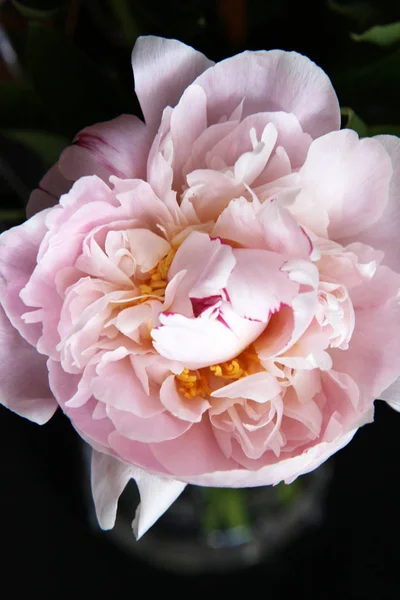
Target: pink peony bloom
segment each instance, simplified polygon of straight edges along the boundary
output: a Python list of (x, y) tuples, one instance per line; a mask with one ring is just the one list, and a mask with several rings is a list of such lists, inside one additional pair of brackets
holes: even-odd
[(113, 527), (119, 496), (130, 478), (137, 480), (142, 501), (133, 525), (140, 537), (189, 484), (235, 487), (277, 484), (313, 470), (349, 441), (359, 427), (373, 419), (373, 401), (380, 397), (399, 407), (400, 343), (400, 246), (398, 241), (400, 141), (390, 135), (360, 140), (352, 130), (339, 130), (341, 111), (328, 77), (305, 56), (281, 51), (246, 52), (215, 65), (201, 54), (177, 41), (146, 37), (138, 39), (132, 55), (136, 89), (146, 123), (129, 115), (84, 129), (34, 191), (28, 206), (29, 221), (0, 236), (1, 303), (1, 403), (37, 423), (45, 423), (60, 405), (84, 440), (93, 447), (92, 486), (99, 522), (104, 529)]

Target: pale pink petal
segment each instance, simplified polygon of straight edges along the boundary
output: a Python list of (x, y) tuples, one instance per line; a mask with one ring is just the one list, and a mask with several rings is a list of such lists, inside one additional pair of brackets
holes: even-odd
[(147, 230), (138, 228), (129, 230), (126, 232), (128, 237), (132, 255), (136, 262), (139, 272), (143, 273), (147, 273), (164, 257), (165, 257), (171, 248), (170, 243), (161, 237)]
[(379, 395), (379, 399), (386, 401), (392, 408), (399, 412), (400, 412), (400, 376), (394, 382), (394, 383), (387, 388)]
[(188, 318), (178, 314), (164, 314), (160, 315), (161, 326), (153, 329), (151, 333), (154, 346), (159, 353), (166, 358), (182, 362), (188, 369), (195, 369), (230, 360), (236, 356), (259, 337), (265, 327), (265, 323), (256, 322), (240, 318), (227, 306), (221, 314), (223, 321), (210, 319), (206, 317)]
[(75, 428), (83, 438), (93, 447), (102, 452), (109, 452), (114, 454), (108, 443), (108, 439), (110, 435), (115, 429), (109, 419), (93, 420), (93, 412), (97, 402), (92, 398), (81, 407), (77, 408), (68, 408), (67, 403), (73, 396), (76, 392), (81, 377), (65, 373), (59, 362), (49, 359), (47, 363), (49, 374), (49, 383), (51, 391), (59, 404), (65, 413), (71, 420)]
[(281, 393), (281, 387), (276, 378), (266, 372), (260, 372), (243, 378), (216, 390), (210, 396), (220, 398), (229, 398), (233, 399), (242, 398), (253, 400), (260, 403), (265, 403)]
[(111, 456), (92, 450), (91, 473), (91, 482), (92, 494), (97, 517), (100, 527), (104, 530), (108, 530), (113, 528), (115, 523), (117, 511), (118, 501), (127, 484), (135, 472), (135, 468), (122, 462)]
[(210, 471), (197, 475), (181, 475), (180, 478), (188, 483), (205, 486), (232, 487), (256, 487), (264, 485), (275, 485), (282, 481), (289, 484), (300, 475), (313, 471), (331, 456), (350, 442), (357, 430), (353, 429), (344, 433), (330, 442), (320, 442), (294, 457), (278, 460), (274, 457), (274, 462), (253, 471), (247, 469), (240, 469), (221, 471)]
[[(289, 158), (290, 164), (293, 169), (300, 167), (304, 163), (312, 138), (308, 134), (304, 133), (295, 115), (282, 112), (266, 112), (248, 115), (243, 121), (234, 128), (230, 127), (227, 134), (221, 137), (214, 146), (207, 151), (207, 166), (211, 166), (213, 157), (217, 157), (223, 160), (227, 166), (233, 166), (237, 160), (242, 154), (253, 150), (252, 139), (250, 132), (252, 128), (260, 141), (264, 131), (268, 124), (272, 124), (277, 131), (276, 146), (283, 147)], [(196, 161), (197, 168), (205, 166), (203, 160)]]
[(213, 65), (203, 54), (176, 40), (171, 40), (152, 36), (138, 37), (132, 53), (132, 62), (135, 84), (135, 89), (146, 123), (153, 132), (158, 128), (163, 110), (167, 106), (175, 107), (184, 91), (198, 75)]
[(314, 317), (317, 304), (317, 294), (315, 289), (313, 291), (300, 294), (292, 301), (291, 307), (283, 306), (278, 313), (272, 316), (263, 334), (255, 341), (255, 347), (260, 359), (264, 361), (282, 354), (296, 343), (309, 326)]
[(169, 478), (160, 477), (146, 472), (140, 469), (135, 469), (134, 478), (138, 486), (141, 500), (140, 504), (136, 512), (132, 526), (134, 534), (137, 540), (141, 538), (146, 532), (171, 505), (176, 500), (186, 487), (186, 483)]
[[(205, 472), (212, 472), (216, 471), (234, 469), (237, 465), (234, 461), (228, 460), (222, 453), (215, 439), (208, 417), (204, 416), (201, 422), (193, 424), (191, 428), (184, 434), (180, 438), (159, 443), (150, 444), (153, 454), (166, 469), (181, 479), (186, 475), (198, 475)], [(185, 451), (181, 451), (184, 447)]]
[(149, 416), (145, 418), (138, 416), (133, 412), (117, 409), (110, 405), (107, 405), (107, 413), (114, 425), (117, 431), (123, 436), (132, 440), (146, 443), (157, 442), (179, 438), (184, 433), (191, 427), (191, 423), (178, 419), (166, 412), (160, 412), (153, 416)]
[(175, 297), (170, 310), (188, 316), (193, 314), (190, 298), (203, 298), (220, 294), (227, 282), (235, 263), (232, 249), (229, 245), (222, 244), (220, 240), (211, 240), (207, 234), (193, 231), (180, 246), (170, 267), (168, 275), (169, 281), (182, 270), (187, 272), (176, 291)]
[(45, 357), (39, 354), (36, 349), (25, 341), (11, 324), (0, 306), (0, 352), (2, 357), (0, 363), (0, 403), (20, 415), (39, 424), (44, 424), (51, 418), (58, 406), (49, 388), (48, 373)]
[(38, 188), (31, 193), (26, 209), (28, 219), (38, 212), (51, 207), (58, 203), (60, 196), (68, 192), (73, 182), (64, 177), (59, 168), (59, 161), (50, 168), (40, 182)]
[(281, 270), (284, 262), (282, 255), (264, 250), (246, 249), (234, 249), (236, 264), (229, 278), (226, 288), (230, 302), (234, 311), (241, 317), (267, 322), (271, 314), (277, 311), (282, 304), (290, 305), (298, 290), (299, 286), (294, 282), (290, 280), (287, 274)]
[(248, 201), (245, 197), (240, 197), (231, 200), (228, 205), (219, 216), (211, 233), (212, 237), (217, 237), (232, 242), (236, 242), (245, 247), (254, 248), (267, 249), (263, 231), (261, 215), (267, 204), (261, 205)]
[(118, 432), (113, 430), (108, 436), (108, 443), (110, 448), (110, 452), (130, 464), (142, 468), (148, 472), (168, 475), (168, 471), (163, 466), (155, 457), (149, 444), (127, 439)]
[(236, 242), (247, 248), (267, 249), (292, 258), (308, 258), (313, 250), (313, 246), (310, 239), (287, 209), (280, 206), (276, 201), (265, 201), (262, 205), (254, 201), (250, 202), (242, 197), (233, 199), (220, 215), (211, 233), (212, 236), (220, 237), (225, 240)]
[(400, 374), (400, 307), (398, 299), (398, 290), (400, 290), (400, 276), (384, 266), (379, 268), (375, 276), (359, 287), (360, 304), (355, 306), (355, 328), (348, 349), (344, 352), (338, 349), (331, 349), (334, 369), (349, 374), (367, 395), (378, 399), (384, 390), (394, 383)]
[(383, 250), (385, 254), (383, 263), (400, 273), (400, 255), (398, 239), (400, 224), (400, 139), (394, 136), (384, 135), (373, 138), (382, 145), (391, 157), (393, 168), (393, 175), (390, 184), (389, 201), (380, 219), (369, 228), (357, 235), (357, 240), (365, 243), (376, 249)]
[[(359, 139), (357, 134), (350, 130), (333, 132), (316, 140), (311, 144), (307, 159), (299, 173), (304, 185), (295, 205), (301, 208), (303, 197), (306, 203), (312, 198), (315, 206), (326, 210), (329, 220), (328, 232), (330, 239), (339, 240), (353, 236), (368, 228), (380, 218), (388, 202), (390, 182), (393, 170), (389, 155), (380, 143), (373, 139)], [(302, 220), (303, 224), (308, 225), (312, 230), (312, 223), (308, 223), (308, 215), (303, 211), (306, 221)]]
[(184, 395), (179, 393), (178, 389), (179, 385), (179, 380), (177, 383), (175, 376), (171, 375), (164, 381), (160, 389), (160, 401), (169, 412), (175, 417), (184, 421), (195, 422), (200, 422), (204, 412), (211, 406), (207, 399), (197, 396), (198, 397), (187, 399)]
[[(207, 167), (209, 163), (208, 164), (207, 158), (218, 142), (224, 139), (237, 129), (239, 122), (230, 120), (224, 122), (209, 126), (204, 131), (193, 143), (188, 157), (183, 169), (183, 174), (186, 175), (195, 169)], [(248, 139), (250, 145), (250, 135)]]
[(173, 148), (174, 189), (180, 191), (184, 181), (181, 174), (182, 169), (187, 160), (191, 152), (192, 146), (195, 141), (203, 132), (207, 127), (207, 113), (206, 115), (207, 101), (206, 96), (202, 88), (195, 85), (190, 85), (186, 90), (171, 115), (170, 129)]
[(148, 130), (143, 122), (134, 115), (121, 115), (115, 119), (88, 127), (79, 132), (74, 140), (74, 144), (68, 147), (62, 154), (59, 161), (59, 169), (66, 179), (75, 181), (81, 177), (95, 174), (107, 182), (111, 174), (123, 178), (145, 177), (147, 157), (152, 139)]
[(127, 357), (121, 360), (110, 360), (104, 363), (100, 363), (97, 368), (97, 375), (92, 380), (90, 386), (93, 395), (99, 400), (107, 405), (121, 411), (127, 411), (139, 417), (151, 417), (160, 413), (163, 411), (163, 407), (155, 393), (146, 393), (141, 383), (135, 373), (132, 366), (131, 359), (134, 363), (135, 358)]
[(36, 344), (41, 332), (41, 326), (37, 324), (28, 324), (20, 317), (29, 310), (20, 297), (20, 292), (29, 281), (36, 264), (38, 249), (47, 231), (46, 222), (47, 210), (39, 213), (21, 225), (5, 231), (0, 238), (0, 303), (12, 323), (24, 338), (32, 344)]
[(295, 114), (303, 130), (315, 138), (340, 127), (340, 115), (337, 97), (326, 74), (309, 59), (297, 53), (274, 50), (272, 51), (246, 52), (220, 62), (200, 76), (195, 83), (203, 87), (207, 95), (209, 123), (217, 123), (222, 117), (230, 115), (243, 99), (243, 116), (266, 111), (281, 111)]

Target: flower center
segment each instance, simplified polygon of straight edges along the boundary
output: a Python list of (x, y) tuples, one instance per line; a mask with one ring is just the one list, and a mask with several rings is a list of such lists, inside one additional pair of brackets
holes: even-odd
[(178, 375), (175, 376), (179, 383), (179, 390), (186, 398), (191, 399), (197, 396), (204, 397), (209, 396), (212, 390), (209, 384), (209, 377), (212, 376), (223, 379), (232, 380), (238, 380), (250, 375), (259, 370), (260, 362), (254, 349), (251, 345), (235, 358), (229, 361), (196, 370), (190, 370), (186, 368)]
[(171, 249), (168, 253), (149, 273), (149, 277), (138, 286), (140, 293), (143, 297), (139, 298), (137, 302), (140, 304), (145, 302), (150, 297), (161, 300), (163, 300), (165, 296), (165, 289), (167, 285), (168, 270), (176, 253), (176, 249)]

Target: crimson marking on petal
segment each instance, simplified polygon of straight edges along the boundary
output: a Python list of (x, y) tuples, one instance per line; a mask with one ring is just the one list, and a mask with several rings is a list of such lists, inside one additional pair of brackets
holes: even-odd
[(222, 300), (221, 295), (216, 295), (203, 298), (191, 298), (191, 302), (194, 316), (197, 318), (208, 308), (212, 307), (218, 302)]
[(306, 237), (308, 241), (310, 246), (309, 255), (310, 257), (314, 249), (314, 247), (311, 239), (302, 226), (300, 226), (300, 228), (303, 233)]
[(228, 324), (224, 319), (220, 313), (216, 319), (218, 321), (228, 328), (230, 330), (231, 330), (230, 326)]
[(231, 245), (219, 236), (209, 236), (210, 240), (213, 241), (219, 241), (221, 245)]
[(118, 169), (107, 160), (105, 158), (101, 151), (99, 151), (98, 147), (99, 143), (101, 145), (107, 146), (112, 149), (119, 154), (118, 149), (108, 142), (103, 139), (102, 137), (95, 134), (83, 133), (77, 136), (73, 143), (73, 144), (81, 147), (89, 151), (100, 161), (102, 165), (115, 175), (120, 178), (124, 178), (125, 174)]

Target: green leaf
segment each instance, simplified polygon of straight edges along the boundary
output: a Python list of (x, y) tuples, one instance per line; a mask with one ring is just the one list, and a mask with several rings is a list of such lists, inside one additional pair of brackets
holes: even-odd
[(48, 168), (56, 162), (64, 148), (70, 143), (68, 139), (59, 135), (41, 131), (33, 130), (20, 130), (15, 129), (11, 130), (4, 130), (0, 132), (4, 136), (22, 143), (25, 147), (29, 148), (41, 157), (44, 167)]
[(367, 122), (374, 123), (391, 122), (399, 125), (400, 83), (400, 50), (396, 50), (390, 54), (363, 66), (357, 68), (353, 67), (343, 70), (330, 73), (333, 85), (342, 105), (351, 106), (357, 111), (361, 111)]
[(345, 117), (346, 121), (343, 127), (347, 129), (351, 129), (357, 132), (360, 137), (368, 137), (368, 128), (366, 124), (360, 119), (352, 109), (348, 107), (343, 107), (345, 108), (341, 108), (341, 116)]
[(377, 25), (372, 27), (361, 34), (353, 33), (350, 34), (352, 39), (357, 42), (367, 42), (375, 44), (382, 47), (386, 47), (400, 42), (400, 21), (386, 25)]
[(127, 107), (127, 100), (116, 82), (99, 72), (97, 64), (92, 62), (66, 39), (62, 33), (33, 21), (29, 23), (26, 59), (26, 66), (35, 90), (45, 106), (54, 123), (56, 131), (71, 137), (84, 127), (100, 121), (104, 121), (115, 117), (124, 112), (131, 112), (134, 105), (134, 94), (132, 89), (131, 106)]
[(386, 134), (384, 135), (393, 135), (399, 137), (400, 137), (400, 126), (398, 125), (375, 125), (377, 126), (372, 126), (368, 128), (368, 131), (370, 136)]
[(359, 22), (364, 22), (370, 19), (375, 15), (376, 9), (370, 2), (366, 1), (353, 2), (347, 3), (339, 2), (335, 0), (327, 0), (327, 4), (330, 9), (334, 12), (343, 16)]
[(19, 11), (21, 15), (28, 19), (34, 19), (43, 20), (50, 19), (56, 16), (64, 7), (65, 2), (61, 1), (31, 1), (25, 0), (24, 2), (20, 0), (12, 0), (14, 6)]

